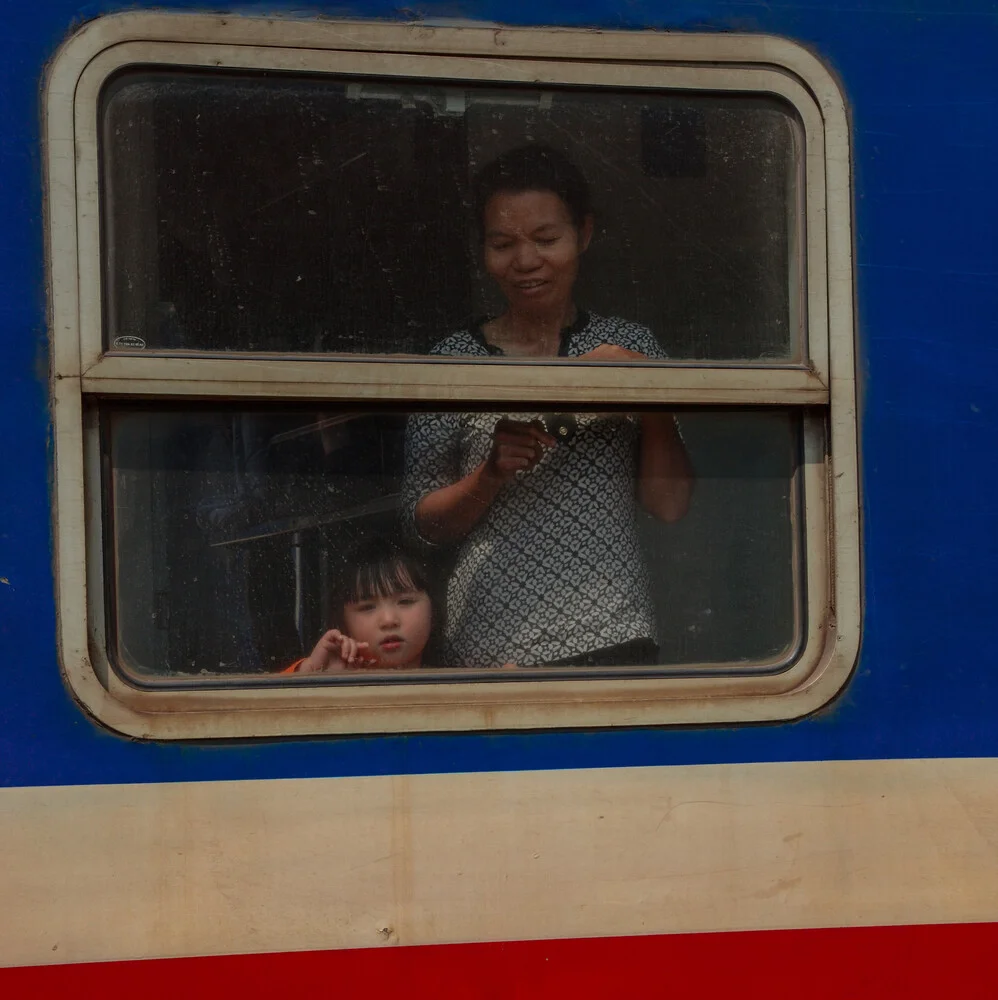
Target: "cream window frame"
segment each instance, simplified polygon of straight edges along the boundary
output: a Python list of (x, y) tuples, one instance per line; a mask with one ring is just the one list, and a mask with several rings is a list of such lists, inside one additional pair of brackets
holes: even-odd
[[(848, 123), (843, 95), (816, 57), (789, 40), (757, 35), (675, 34), (377, 24), (141, 12), (113, 15), (89, 23), (65, 44), (50, 66), (45, 95), (48, 247), (55, 467), (56, 582), (61, 665), (68, 684), (85, 709), (103, 724), (136, 738), (167, 739), (422, 731), (729, 723), (797, 718), (827, 704), (847, 682), (859, 651), (861, 596)], [(618, 403), (805, 407), (803, 472), (806, 616), (801, 655), (783, 672), (740, 675), (614, 677), (312, 687), (297, 684), (275, 687), (152, 690), (129, 686), (107, 664), (104, 630), (103, 534), (93, 398), (327, 399), (353, 403), (461, 401), (485, 407), (517, 401), (549, 405), (596, 403), (610, 395)], [(104, 83), (124, 66), (227, 68), (410, 78), (744, 92), (776, 94), (794, 106), (803, 124), (803, 360), (786, 363), (583, 363), (555, 359), (544, 363), (426, 359), (108, 351), (103, 350), (98, 166), (99, 96)]]

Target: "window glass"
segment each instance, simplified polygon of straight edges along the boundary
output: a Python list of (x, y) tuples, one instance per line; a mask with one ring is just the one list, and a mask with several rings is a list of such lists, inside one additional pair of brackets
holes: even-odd
[(595, 215), (595, 235), (582, 263), (577, 292), (579, 304), (598, 314), (624, 317), (651, 329), (665, 355), (678, 359), (796, 361), (803, 355), (798, 206), (801, 200), (799, 124), (790, 106), (770, 96), (568, 88), (534, 89), (452, 83), (167, 71), (125, 71), (106, 86), (101, 107), (106, 348), (239, 352), (424, 353), (447, 333), (503, 311), (503, 298), (483, 270), (480, 237), (472, 197), (472, 178), (497, 155), (524, 143), (544, 143), (564, 153), (588, 179)]
[[(785, 411), (687, 411), (677, 419), (696, 478), (695, 498), (685, 518), (669, 524), (642, 510), (635, 479), (640, 435), (652, 413), (345, 412), (333, 408), (104, 404), (101, 411), (110, 649), (116, 668), (137, 682), (296, 681), (281, 671), (308, 654), (329, 625), (343, 625), (343, 595), (368, 545), (399, 538), (421, 563), (434, 618), (421, 667), (457, 668), (558, 665), (588, 675), (624, 667), (692, 672), (776, 670), (792, 662), (802, 631), (801, 517), (798, 510), (802, 417)], [(499, 421), (527, 423), (553, 435), (534, 469), (513, 473), (478, 524), (459, 539), (431, 545), (417, 511), (420, 498), (474, 469), (488, 451)], [(606, 659), (580, 657), (595, 628), (602, 649), (645, 637), (649, 642)], [(321, 677), (350, 682), (396, 678), (374, 666)]]

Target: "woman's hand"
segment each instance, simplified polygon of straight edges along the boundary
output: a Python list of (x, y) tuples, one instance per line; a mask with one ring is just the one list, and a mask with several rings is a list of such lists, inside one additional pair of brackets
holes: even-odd
[(517, 473), (531, 470), (539, 463), (548, 449), (557, 443), (554, 438), (545, 431), (539, 422), (528, 423), (501, 418), (497, 423), (494, 431), (491, 450), (485, 464), (485, 474), (504, 483), (513, 478)]
[(300, 663), (295, 673), (333, 673), (371, 665), (377, 662), (377, 658), (370, 650), (369, 643), (357, 641), (336, 629), (330, 629), (319, 640), (310, 655)]
[[(642, 431), (637, 496), (643, 508), (662, 521), (673, 522), (683, 517), (689, 508), (694, 482), (694, 473), (686, 450), (671, 412), (644, 412), (641, 417)], [(623, 361), (646, 360), (648, 355), (616, 345), (605, 343), (582, 355), (580, 359), (599, 361)]]
[(604, 361), (624, 361), (647, 360), (648, 356), (641, 352), (625, 348), (615, 344), (602, 343), (590, 351), (578, 356), (575, 360)]
[(416, 526), (426, 540), (436, 543), (447, 543), (463, 539), (482, 518), (505, 486), (519, 472), (532, 470), (543, 457), (547, 449), (558, 443), (544, 429), (540, 422), (531, 423), (502, 419), (496, 423), (488, 456), (478, 467), (457, 482), (424, 495), (414, 508)]

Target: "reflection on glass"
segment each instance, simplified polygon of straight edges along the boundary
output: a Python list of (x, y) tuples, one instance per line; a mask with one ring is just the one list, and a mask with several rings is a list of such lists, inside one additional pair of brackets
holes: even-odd
[(800, 131), (794, 111), (775, 98), (760, 96), (490, 86), (160, 71), (124, 73), (108, 86), (102, 104), (107, 348), (352, 353), (423, 353), (448, 333), (501, 313), (505, 299), (484, 268), (480, 213), (474, 207), (473, 178), (500, 154), (526, 143), (559, 149), (582, 171), (591, 190), (596, 225), (579, 276), (578, 304), (596, 315), (623, 316), (653, 331), (665, 356), (681, 359), (799, 359), (803, 348), (798, 304)]
[[(688, 511), (656, 506), (656, 494), (642, 487), (642, 443), (657, 422), (676, 427), (667, 413), (349, 413), (219, 407), (196, 412), (121, 405), (104, 415), (105, 511), (112, 662), (136, 681), (290, 680), (305, 673), (351, 681), (508, 667), (494, 677), (550, 677), (553, 667), (589, 674), (619, 669), (771, 670), (792, 660), (802, 628), (796, 487), (801, 437), (800, 418), (785, 412), (683, 413), (677, 419), (697, 482)], [(482, 514), (426, 502), (497, 464), (500, 439), (508, 445), (506, 457), (524, 456), (469, 493)], [(524, 439), (537, 443), (526, 456)]]

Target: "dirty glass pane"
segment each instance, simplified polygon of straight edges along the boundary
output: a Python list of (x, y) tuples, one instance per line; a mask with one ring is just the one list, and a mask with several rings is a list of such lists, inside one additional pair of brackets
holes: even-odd
[(496, 156), (522, 144), (547, 144), (568, 157), (588, 180), (595, 214), (595, 231), (573, 291), (579, 308), (640, 323), (651, 330), (666, 355), (679, 359), (799, 360), (805, 348), (801, 315), (802, 139), (792, 108), (771, 96), (568, 88), (534, 89), (472, 84), (187, 71), (129, 71), (110, 82), (103, 95), (101, 140), (106, 307), (105, 338), (108, 349), (234, 352), (424, 353), (447, 334), (503, 312), (507, 303), (483, 268), (479, 226), (471, 201), (472, 178)]
[[(773, 411), (680, 413), (681, 444), (667, 415), (616, 413), (344, 412), (333, 409), (204, 407), (195, 409), (110, 405), (101, 414), (110, 652), (117, 668), (138, 682), (296, 682), (281, 671), (310, 652), (329, 626), (345, 629), (344, 596), (373, 544), (400, 543), (417, 562), (433, 615), (418, 673), (515, 665), (547, 676), (557, 668), (593, 676), (622, 666), (683, 672), (776, 670), (793, 661), (802, 629), (798, 489), (802, 423), (796, 413)], [(478, 469), (487, 458), (500, 421), (550, 432), (533, 468), (512, 472), (484, 503), (485, 514), (469, 526), (444, 518), (453, 537), (429, 545), (424, 498)], [(635, 500), (639, 441), (657, 419), (664, 447), (685, 449), (695, 474), (696, 486), (686, 516), (669, 524), (646, 512)], [(399, 678), (374, 667), (321, 676), (341, 681)]]

